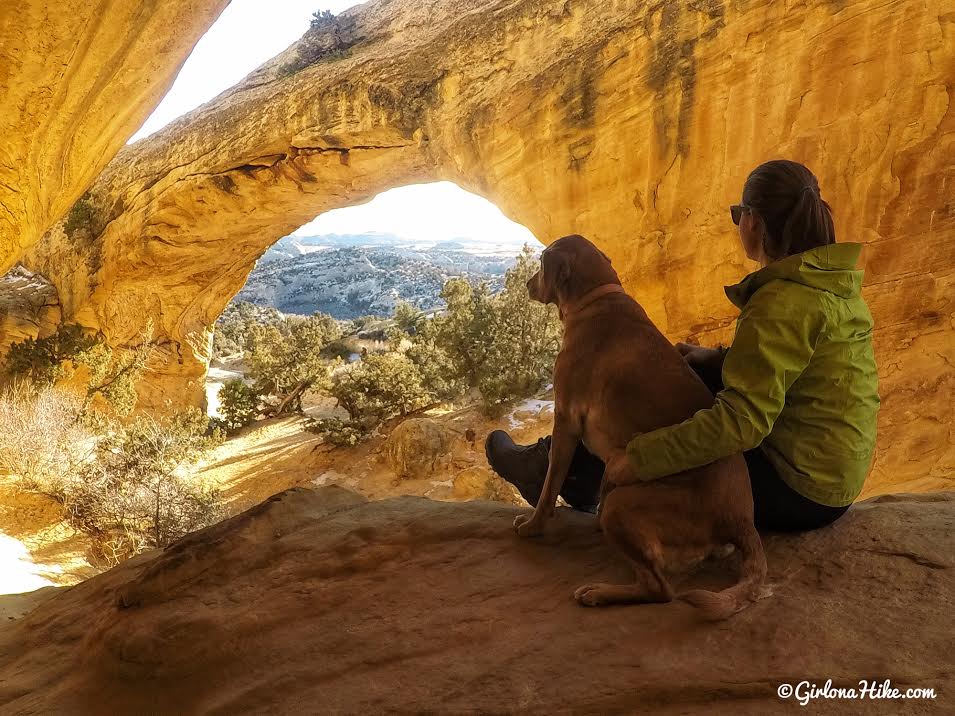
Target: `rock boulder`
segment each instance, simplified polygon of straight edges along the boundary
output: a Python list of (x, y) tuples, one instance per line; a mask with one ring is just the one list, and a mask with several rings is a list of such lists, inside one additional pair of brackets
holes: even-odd
[(412, 418), (399, 423), (389, 435), (383, 446), (383, 454), (387, 463), (400, 479), (416, 479), (426, 477), (448, 467), (451, 461), (453, 441), (458, 434), (444, 423), (428, 418)]

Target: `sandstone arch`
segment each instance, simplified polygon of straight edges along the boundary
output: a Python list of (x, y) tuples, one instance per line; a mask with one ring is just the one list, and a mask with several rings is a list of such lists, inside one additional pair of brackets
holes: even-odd
[(103, 329), (117, 345), (131, 338), (145, 315), (154, 316), (168, 350), (145, 395), (150, 404), (199, 402), (208, 349), (208, 327), (270, 242), (321, 211), (358, 202), (399, 183), (446, 178), (491, 200), (544, 241), (576, 231), (597, 241), (614, 260), (628, 287), (671, 336), (718, 340), (731, 334), (733, 314), (719, 287), (745, 272), (726, 213), (750, 168), (768, 157), (789, 156), (813, 166), (833, 207), (840, 237), (866, 241), (867, 295), (878, 323), (877, 342), (885, 403), (880, 452), (871, 484), (950, 474), (955, 458), (948, 412), (955, 393), (955, 314), (951, 301), (955, 279), (955, 112), (951, 100), (955, 47), (955, 15), (944, 0), (919, 3), (855, 0), (794, 6), (769, 2), (488, 0), (379, 1), (343, 13), (328, 45), (345, 48), (294, 74), (282, 75), (294, 48), (248, 77), (243, 83), (159, 134), (122, 151), (93, 185), (105, 227), (88, 245), (76, 246), (58, 227), (28, 257), (27, 264), (57, 284), (66, 315)]
[(3, 99), (0, 126), (0, 271), (5, 272), (75, 201), (160, 101), (198, 39), (230, 0), (171, 0), (144, 2), (140, 0), (62, 0), (52, 3), (41, 0), (19, 0), (0, 4), (0, 95)]

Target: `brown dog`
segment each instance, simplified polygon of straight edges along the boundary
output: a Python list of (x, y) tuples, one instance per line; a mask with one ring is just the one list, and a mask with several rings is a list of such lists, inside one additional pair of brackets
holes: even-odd
[(598, 518), (605, 537), (627, 557), (636, 572), (636, 583), (623, 585), (593, 584), (580, 587), (574, 595), (579, 603), (592, 606), (622, 603), (671, 601), (675, 595), (662, 571), (666, 563), (697, 561), (732, 543), (742, 554), (740, 582), (721, 592), (696, 590), (677, 595), (713, 618), (726, 618), (759, 598), (766, 571), (765, 555), (753, 521), (753, 501), (746, 465), (740, 454), (663, 479), (613, 487), (614, 474), (631, 470), (624, 451), (628, 442), (637, 434), (678, 423), (713, 404), (713, 396), (641, 308), (623, 289), (609, 259), (585, 238), (575, 235), (561, 238), (542, 252), (541, 269), (527, 282), (531, 299), (558, 306), (565, 333), (554, 371), (555, 415), (549, 467), (541, 497), (533, 513), (517, 516), (514, 525), (521, 536), (539, 535), (552, 512), (578, 442), (607, 463)]

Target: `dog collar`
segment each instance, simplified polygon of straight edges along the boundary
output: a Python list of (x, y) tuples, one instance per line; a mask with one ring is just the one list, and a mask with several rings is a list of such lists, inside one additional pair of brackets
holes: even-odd
[(612, 293), (626, 293), (620, 284), (605, 284), (595, 288), (588, 292), (565, 310), (560, 311), (562, 318), (570, 316), (579, 312), (602, 296)]

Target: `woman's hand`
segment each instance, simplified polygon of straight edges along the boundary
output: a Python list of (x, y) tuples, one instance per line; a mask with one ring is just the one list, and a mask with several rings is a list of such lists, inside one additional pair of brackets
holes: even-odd
[(725, 352), (719, 349), (712, 349), (681, 342), (676, 344), (677, 349), (683, 357), (687, 364), (695, 368), (715, 367), (721, 365)]
[(625, 449), (615, 449), (609, 454), (605, 465), (604, 478), (608, 488), (621, 485), (630, 484), (638, 480), (634, 474)]
[(682, 356), (685, 356), (693, 351), (697, 350), (701, 348), (700, 346), (683, 342), (679, 342), (675, 344), (675, 346)]

